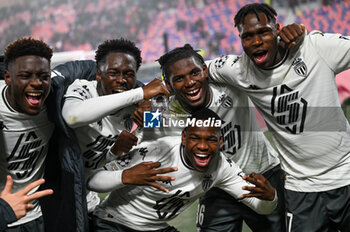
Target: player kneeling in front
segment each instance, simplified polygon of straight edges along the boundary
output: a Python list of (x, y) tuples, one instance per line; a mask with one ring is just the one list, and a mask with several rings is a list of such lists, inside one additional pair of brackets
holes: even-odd
[[(221, 121), (217, 114), (207, 108), (193, 113), (186, 128), (182, 131), (182, 136), (172, 137), (163, 137), (151, 142), (149, 141), (141, 143), (128, 153), (121, 156), (116, 160), (105, 165), (104, 169), (100, 169), (88, 180), (88, 187), (92, 190), (99, 192), (105, 192), (112, 191), (108, 198), (94, 210), (94, 231), (103, 231), (107, 229), (115, 231), (177, 231), (176, 229), (168, 225), (167, 222), (177, 216), (208, 190), (213, 187), (221, 188), (260, 214), (269, 214), (276, 207), (277, 199), (275, 190), (261, 174), (253, 174), (246, 176), (234, 162), (228, 159), (219, 151), (223, 142), (220, 129)], [(165, 176), (161, 174), (177, 170), (173, 176)], [(154, 169), (161, 164), (165, 167), (173, 167), (160, 170)], [(163, 183), (166, 187), (161, 186), (158, 181)], [(145, 187), (135, 185), (151, 185)], [(158, 188), (154, 190), (151, 186)]]

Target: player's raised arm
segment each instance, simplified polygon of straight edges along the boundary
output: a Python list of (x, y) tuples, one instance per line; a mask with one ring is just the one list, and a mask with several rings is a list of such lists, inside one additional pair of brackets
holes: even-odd
[(118, 110), (130, 105), (134, 104), (143, 99), (149, 99), (158, 94), (165, 94), (168, 98), (169, 93), (159, 79), (155, 79), (141, 88), (132, 89), (124, 92), (96, 97), (90, 98), (89, 97), (87, 92), (79, 86), (74, 87), (74, 83), (67, 89), (68, 97), (66, 93), (66, 98), (62, 110), (62, 115), (68, 125), (73, 128), (79, 127), (97, 121), (106, 116)]
[(33, 189), (44, 183), (45, 181), (44, 179), (40, 179), (28, 185), (23, 189), (15, 193), (12, 193), (13, 180), (12, 180), (11, 176), (8, 175), (5, 187), (2, 192), (1, 191), (0, 197), (4, 200), (10, 205), (16, 216), (18, 220), (19, 219), (25, 216), (27, 212), (28, 211), (32, 210), (34, 207), (30, 202), (45, 196), (53, 194), (53, 190), (51, 189), (44, 190), (40, 191), (38, 191), (30, 195), (27, 194)]
[(95, 172), (89, 179), (87, 185), (89, 189), (98, 192), (109, 192), (127, 185), (152, 186), (160, 190), (165, 192), (169, 192), (169, 190), (160, 185), (157, 181), (172, 181), (176, 178), (172, 176), (163, 176), (157, 175), (177, 171), (176, 167), (161, 168), (157, 169), (161, 166), (160, 162), (143, 162), (128, 169), (115, 171), (109, 170), (100, 169)]
[(306, 32), (305, 26), (302, 24), (298, 24), (294, 23), (283, 27), (279, 32), (278, 35), (279, 35), (281, 39), (280, 42), (282, 47), (289, 49), (291, 48), (302, 41), (304, 39)]

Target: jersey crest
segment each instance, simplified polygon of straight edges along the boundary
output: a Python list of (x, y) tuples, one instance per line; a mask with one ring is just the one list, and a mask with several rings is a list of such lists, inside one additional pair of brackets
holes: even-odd
[(209, 175), (205, 175), (203, 178), (202, 185), (202, 189), (205, 191), (209, 189), (213, 183), (212, 175), (210, 173)]
[(307, 75), (307, 67), (304, 61), (300, 58), (296, 58), (293, 62), (292, 64), (293, 68), (297, 75), (304, 77), (308, 76)]
[(226, 95), (227, 94), (222, 94), (219, 98), (219, 103), (220, 103), (222, 107), (227, 108), (231, 108), (233, 104), (233, 101), (231, 97)]
[(271, 102), (271, 114), (275, 117), (278, 124), (284, 126), (286, 130), (293, 134), (297, 134), (302, 133), (304, 129), (304, 125), (307, 111), (307, 107), (308, 103), (304, 98), (299, 98), (299, 91), (296, 91), (290, 88), (286, 85), (282, 85), (279, 87), (275, 87), (273, 90), (273, 96)]

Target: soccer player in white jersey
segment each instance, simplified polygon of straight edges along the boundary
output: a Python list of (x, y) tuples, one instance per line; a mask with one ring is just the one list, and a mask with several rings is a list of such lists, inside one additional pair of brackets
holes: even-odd
[[(108, 229), (112, 231), (178, 231), (174, 228), (169, 226), (167, 222), (177, 216), (203, 194), (213, 187), (221, 188), (232, 196), (257, 212), (263, 214), (269, 214), (277, 205), (277, 195), (274, 189), (266, 179), (261, 174), (253, 174), (247, 177), (232, 160), (227, 158), (219, 151), (223, 144), (223, 138), (221, 134), (221, 120), (218, 115), (207, 108), (193, 113), (190, 120), (195, 119), (183, 129), (182, 136), (160, 138), (154, 141), (146, 141), (139, 144), (130, 152), (118, 158), (95, 173), (88, 182), (88, 186), (98, 192), (112, 191), (108, 198), (94, 211), (94, 219), (95, 231), (102, 231)], [(177, 171), (173, 173), (173, 177), (167, 181), (162, 181), (168, 191), (164, 192), (151, 187), (142, 187), (128, 184), (129, 175), (134, 175), (133, 166), (141, 162), (147, 163), (151, 161), (159, 161), (163, 166), (172, 167), (177, 167)], [(161, 175), (153, 175), (152, 180), (160, 180)], [(255, 186), (248, 184), (253, 182)]]
[(222, 56), (209, 64), (209, 75), (216, 81), (231, 85), (248, 95), (264, 118), (276, 144), (280, 157), (282, 169), (286, 172), (285, 192), (286, 200), (288, 231), (306, 232), (313, 231), (350, 231), (350, 127), (341, 109), (335, 81), (335, 75), (350, 68), (350, 38), (339, 34), (331, 34), (314, 31), (305, 36), (304, 40), (294, 48), (287, 50), (278, 45), (279, 26), (276, 22), (277, 12), (268, 5), (253, 3), (245, 6), (239, 10), (235, 17), (235, 25), (239, 31), (244, 53), (240, 56)]
[(170, 105), (170, 111), (172, 115), (188, 115), (198, 109), (209, 108), (219, 115), (223, 121), (222, 131), (224, 141), (222, 150), (227, 158), (231, 159), (246, 173), (262, 173), (278, 191), (279, 205), (271, 215), (260, 215), (225, 192), (218, 188), (213, 188), (200, 199), (198, 210), (198, 218), (203, 219), (196, 222), (200, 231), (241, 231), (243, 219), (253, 231), (275, 231), (281, 232), (285, 226), (283, 214), (284, 210), (283, 192), (284, 174), (279, 165), (279, 161), (276, 153), (263, 134), (258, 125), (253, 107), (248, 97), (226, 85), (209, 84), (208, 77), (208, 71), (203, 58), (188, 44), (183, 47), (179, 47), (163, 55), (159, 60), (168, 89), (174, 92), (175, 98)]
[[(44, 102), (47, 97), (50, 90), (50, 60), (52, 56), (52, 49), (47, 46), (44, 42), (30, 38), (22, 38), (8, 45), (5, 50), (5, 81), (0, 81), (0, 183), (0, 187), (2, 190), (7, 182), (6, 188), (2, 192), (0, 197), (5, 200), (13, 209), (18, 220), (10, 224), (7, 224), (7, 231), (44, 231), (44, 227), (40, 205), (37, 201), (27, 202), (23, 211), (19, 213), (16, 208), (21, 205), (12, 204), (14, 200), (22, 200), (26, 201), (32, 198), (35, 199), (35, 195), (26, 199), (24, 195), (35, 193), (39, 187), (44, 181), (40, 180), (43, 176), (45, 167), (44, 162), (47, 155), (48, 147), (48, 142), (51, 136), (53, 129), (53, 125), (48, 119)], [(45, 190), (42, 195), (48, 195), (54, 192), (51, 190)], [(18, 194), (11, 194), (11, 189)], [(22, 205), (24, 202), (16, 201)]]
[[(77, 79), (68, 87), (65, 97), (62, 114), (67, 124), (75, 130), (84, 159), (85, 173), (86, 177), (90, 175), (91, 171), (105, 164), (108, 155), (114, 159), (114, 154), (117, 155), (130, 150), (133, 145), (136, 145), (137, 137), (129, 132), (132, 126), (132, 122), (131, 115), (135, 108), (134, 104), (143, 99), (149, 99), (159, 93), (169, 95), (167, 91), (157, 79), (140, 88), (135, 88), (136, 78), (136, 73), (142, 63), (141, 52), (133, 42), (122, 38), (104, 41), (97, 49), (95, 58), (97, 67), (96, 81), (89, 81), (82, 79)], [(91, 213), (100, 201), (96, 193), (89, 192), (87, 196), (88, 210)]]

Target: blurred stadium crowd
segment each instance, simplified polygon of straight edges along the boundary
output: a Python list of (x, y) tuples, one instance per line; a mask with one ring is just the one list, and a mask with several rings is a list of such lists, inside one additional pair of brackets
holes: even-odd
[[(169, 49), (189, 43), (198, 48), (204, 48), (206, 59), (227, 53), (241, 53), (241, 47), (238, 37), (238, 33), (233, 27), (233, 16), (241, 6), (259, 0), (173, 0), (169, 1), (159, 0), (103, 0), (97, 1), (75, 0), (53, 0), (47, 1), (37, 0), (35, 1), (21, 1), (8, 7), (0, 7), (0, 48), (4, 48), (9, 43), (22, 36), (31, 36), (42, 39), (54, 48), (55, 52), (79, 50), (89, 51), (94, 50), (104, 39), (119, 37), (125, 37), (136, 42), (141, 49), (144, 61), (149, 62), (158, 58), (164, 51), (164, 45), (163, 34), (167, 33)], [(279, 21), (284, 22), (287, 15), (286, 9), (291, 7), (295, 15), (292, 19), (296, 22), (303, 22), (308, 30), (318, 30), (348, 34), (350, 29), (350, 0), (292, 0), (286, 1), (276, 0), (271, 2), (280, 9)], [(311, 2), (319, 3), (314, 7), (297, 8)]]

